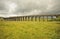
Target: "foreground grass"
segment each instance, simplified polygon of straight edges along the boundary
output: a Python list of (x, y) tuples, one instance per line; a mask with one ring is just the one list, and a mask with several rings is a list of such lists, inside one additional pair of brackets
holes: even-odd
[(0, 39), (60, 39), (59, 35), (60, 35), (59, 31), (60, 31), (59, 27), (60, 29), (59, 25), (60, 26), (59, 22), (36, 22), (32, 21), (34, 22), (30, 21), (21, 21), (23, 22), (17, 21), (2, 21), (4, 22), (0, 22)]

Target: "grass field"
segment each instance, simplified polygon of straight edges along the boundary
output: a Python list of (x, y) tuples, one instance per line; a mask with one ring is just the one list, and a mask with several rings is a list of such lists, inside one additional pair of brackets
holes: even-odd
[(59, 37), (60, 33), (60, 23), (59, 22), (55, 22), (53, 21), (49, 22), (45, 21), (46, 22), (40, 21), (42, 22), (35, 21), (37, 22), (33, 21), (1, 21), (0, 24), (0, 39), (60, 39), (60, 35)]

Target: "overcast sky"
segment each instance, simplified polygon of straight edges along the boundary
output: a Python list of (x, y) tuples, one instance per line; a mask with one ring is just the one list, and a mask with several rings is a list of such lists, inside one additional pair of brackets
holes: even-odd
[(6, 17), (13, 16), (21, 16), (28, 15), (32, 15), (45, 14), (60, 14), (60, 0), (0, 0), (0, 16)]

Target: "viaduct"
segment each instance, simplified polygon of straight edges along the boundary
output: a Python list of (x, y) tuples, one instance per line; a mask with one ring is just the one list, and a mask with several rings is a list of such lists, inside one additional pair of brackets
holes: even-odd
[[(36, 20), (41, 21), (41, 19), (44, 21), (46, 17), (47, 22), (49, 19), (54, 19), (60, 17), (60, 14), (54, 14), (56, 15), (53, 14), (51, 15), (35, 15), (23, 16), (18, 16), (14, 17), (2, 18), (3, 20), (8, 21), (34, 21), (32, 20), (38, 21)], [(1, 19), (1, 18), (0, 17), (0, 19)]]

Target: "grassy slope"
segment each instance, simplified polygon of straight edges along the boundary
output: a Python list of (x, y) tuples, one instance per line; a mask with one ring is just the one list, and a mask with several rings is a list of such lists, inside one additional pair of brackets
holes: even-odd
[[(23, 22), (24, 21), (21, 22), (17, 21), (19, 22), (15, 21), (17, 22), (13, 21), (10, 21), (12, 22), (6, 21), (8, 22), (2, 21), (4, 22), (0, 22), (0, 39), (55, 39), (59, 39), (58, 35), (60, 34), (58, 34), (59, 32), (59, 26), (60, 24), (56, 22), (33, 22), (29, 21)], [(58, 37), (58, 38), (57, 38), (57, 37)]]

